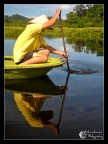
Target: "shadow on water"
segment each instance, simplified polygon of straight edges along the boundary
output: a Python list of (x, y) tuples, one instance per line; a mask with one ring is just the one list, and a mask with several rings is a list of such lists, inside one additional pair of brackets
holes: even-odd
[[(17, 107), (22, 114), (22, 115), (30, 126), (39, 128), (46, 127), (53, 129), (55, 135), (58, 135), (60, 131), (60, 130), (59, 126), (61, 121), (63, 108), (65, 98), (67, 89), (67, 85), (69, 77), (69, 73), (66, 80), (66, 83), (62, 86), (56, 86), (47, 75), (44, 76), (39, 78), (29, 79), (23, 79), (5, 80), (5, 89), (9, 91), (13, 92), (14, 96), (14, 100), (16, 104)], [(62, 100), (60, 112), (59, 119), (57, 124), (52, 122), (51, 119), (52, 119), (54, 114), (53, 110), (50, 109), (46, 110), (41, 110), (43, 106), (45, 101), (49, 98), (53, 98), (55, 96), (60, 96)]]

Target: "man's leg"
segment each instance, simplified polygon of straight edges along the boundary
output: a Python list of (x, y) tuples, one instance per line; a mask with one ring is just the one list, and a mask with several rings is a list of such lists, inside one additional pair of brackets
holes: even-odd
[(46, 50), (41, 50), (37, 52), (34, 52), (31, 58), (21, 63), (21, 65), (24, 64), (32, 64), (43, 63), (47, 61), (48, 59), (49, 54), (49, 50), (45, 49)]

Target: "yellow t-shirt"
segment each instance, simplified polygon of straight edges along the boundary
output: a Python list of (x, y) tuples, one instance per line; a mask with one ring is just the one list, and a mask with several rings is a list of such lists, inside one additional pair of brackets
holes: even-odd
[(14, 46), (13, 57), (14, 55), (14, 60), (15, 64), (16, 62), (20, 62), (24, 57), (27, 52), (31, 52), (35, 51), (39, 48), (47, 45), (47, 44), (43, 37), (42, 36), (41, 31), (43, 24), (41, 23), (37, 24), (30, 24), (26, 26), (26, 28), (21, 34), (16, 41), (15, 45)]

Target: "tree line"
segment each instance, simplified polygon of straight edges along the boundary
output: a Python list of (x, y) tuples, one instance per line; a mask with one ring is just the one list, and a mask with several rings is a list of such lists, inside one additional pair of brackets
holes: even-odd
[[(83, 5), (85, 4), (79, 4), (74, 7), (73, 11), (67, 14), (66, 16), (66, 20), (63, 20), (63, 25), (64, 27), (75, 28), (92, 27), (103, 27), (104, 23), (103, 20), (104, 22), (104, 8), (103, 4), (89, 4)], [(4, 18), (4, 22), (6, 26), (26, 26), (28, 22), (29, 21), (32, 19), (25, 17), (18, 14), (15, 14), (11, 16), (5, 15)], [(59, 19), (58, 19), (54, 26), (56, 27), (60, 27), (60, 23)], [(52, 17), (48, 17), (49, 19)]]

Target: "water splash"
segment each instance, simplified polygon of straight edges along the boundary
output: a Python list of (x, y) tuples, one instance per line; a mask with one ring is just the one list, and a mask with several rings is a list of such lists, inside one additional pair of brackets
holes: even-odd
[[(94, 70), (94, 68), (91, 68), (90, 65), (86, 64), (84, 64), (78, 63), (80, 64), (77, 63), (75, 64), (70, 65), (70, 74), (88, 74), (97, 73), (98, 71), (99, 70)], [(66, 67), (62, 70), (68, 72), (68, 69)]]

